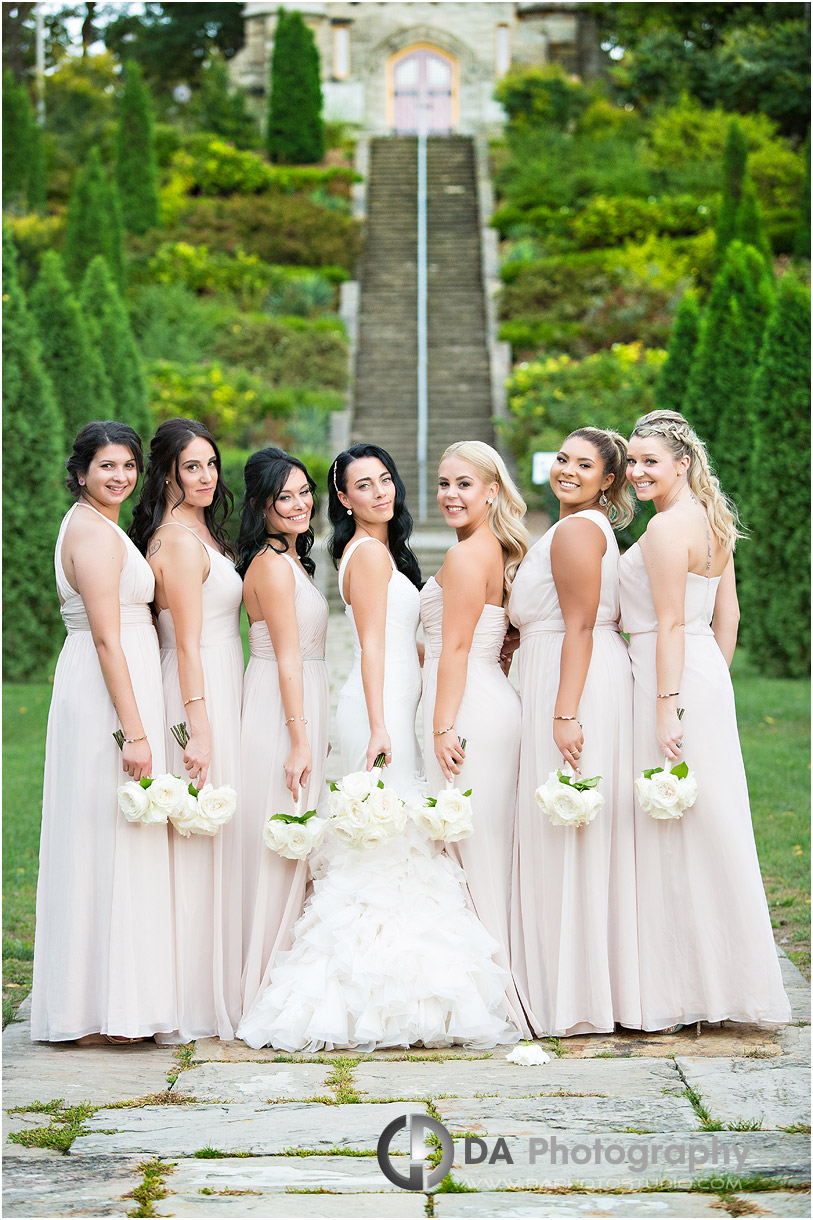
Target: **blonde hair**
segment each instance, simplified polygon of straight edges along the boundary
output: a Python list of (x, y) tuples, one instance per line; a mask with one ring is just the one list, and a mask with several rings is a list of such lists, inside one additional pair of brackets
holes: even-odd
[(682, 415), (675, 411), (661, 410), (646, 414), (637, 421), (630, 437), (656, 437), (661, 439), (676, 461), (687, 455), (691, 458), (686, 478), (690, 489), (706, 511), (711, 528), (721, 546), (728, 552), (733, 552), (738, 539), (746, 536), (741, 529), (736, 507), (722, 490), (710, 463), (705, 445)]
[(619, 433), (590, 426), (585, 426), (573, 430), (568, 436), (581, 437), (593, 445), (604, 463), (604, 475), (613, 475), (613, 482), (603, 493), (609, 502), (607, 515), (613, 529), (621, 529), (632, 521), (634, 514), (634, 504), (632, 490), (626, 478), (627, 442)]
[(504, 601), (508, 597), (513, 579), (520, 564), (529, 549), (530, 537), (522, 520), (528, 508), (510, 475), (501, 456), (492, 446), (480, 441), (462, 441), (450, 445), (442, 455), (441, 462), (447, 458), (456, 457), (472, 466), (486, 486), (496, 482), (498, 486), (498, 492), (488, 510), (488, 521), (492, 531), (500, 543), (504, 553)]

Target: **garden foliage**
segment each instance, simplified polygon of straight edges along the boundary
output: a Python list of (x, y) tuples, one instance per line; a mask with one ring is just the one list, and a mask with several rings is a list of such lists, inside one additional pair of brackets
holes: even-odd
[(77, 174), (68, 208), (63, 254), (67, 275), (73, 285), (78, 286), (90, 262), (98, 255), (104, 256), (119, 288), (123, 288), (126, 281), (121, 212), (117, 188), (109, 179), (102, 165), (99, 149), (95, 147), (90, 150), (86, 161)]
[(120, 100), (117, 141), (116, 174), (124, 226), (128, 233), (142, 234), (157, 224), (159, 215), (158, 174), (156, 158), (152, 101), (141, 68), (135, 60), (125, 62), (124, 85)]
[(54, 586), (53, 551), (61, 517), (68, 505), (64, 485), (65, 432), (50, 380), (44, 368), (35, 323), (17, 279), (12, 241), (4, 232), (3, 243), (4, 324), (3, 329), (3, 495), (4, 517), (3, 544), (3, 664), (6, 681), (27, 681), (44, 676), (63, 631)]
[(689, 375), (699, 335), (700, 313), (695, 292), (686, 291), (676, 312), (668, 348), (666, 361), (662, 367), (655, 386), (655, 401), (659, 409), (682, 412)]
[(313, 35), (299, 12), (279, 8), (277, 14), (272, 59), (266, 139), (268, 152), (272, 161), (281, 163), (306, 164), (318, 162), (325, 152), (322, 118), (322, 98), (319, 56)]
[(109, 380), (115, 418), (133, 427), (145, 442), (149, 440), (153, 422), (147, 395), (147, 388), (140, 355), (134, 340), (129, 318), (105, 259), (97, 255), (90, 264), (82, 282), (80, 300), (94, 346), (102, 360)]
[(2, 123), (2, 147), (3, 207), (18, 210), (40, 211), (44, 206), (46, 201), (46, 171), (45, 150), (42, 132), (36, 121), (26, 85), (16, 81), (13, 72), (6, 68), (3, 73)]

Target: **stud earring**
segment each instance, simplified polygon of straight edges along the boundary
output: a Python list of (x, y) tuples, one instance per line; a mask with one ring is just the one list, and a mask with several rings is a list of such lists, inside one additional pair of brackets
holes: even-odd
[(348, 508), (347, 507), (346, 513), (348, 516), (352, 516), (352, 509)]
[(487, 500), (487, 504), (492, 506), (493, 502), (493, 497), (488, 497)]
[(602, 492), (599, 499), (599, 502), (602, 507), (606, 507), (609, 502), (607, 497), (606, 492)]
[(84, 486), (85, 484), (85, 480), (82, 478), (81, 477), (78, 481), (80, 486)]

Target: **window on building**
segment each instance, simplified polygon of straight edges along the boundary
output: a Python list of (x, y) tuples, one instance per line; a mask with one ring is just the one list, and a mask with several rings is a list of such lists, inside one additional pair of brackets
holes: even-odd
[(350, 27), (345, 24), (333, 24), (333, 49), (332, 74), (335, 79), (341, 80), (349, 77), (351, 69), (350, 60)]
[(505, 24), (497, 25), (496, 38), (495, 67), (497, 77), (501, 78), (507, 73), (510, 67), (511, 57), (509, 26)]

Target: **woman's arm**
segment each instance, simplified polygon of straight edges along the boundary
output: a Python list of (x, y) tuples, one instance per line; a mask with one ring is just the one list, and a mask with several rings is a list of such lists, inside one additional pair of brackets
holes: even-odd
[(370, 729), (370, 738), (367, 751), (367, 770), (371, 770), (376, 757), (383, 752), (391, 762), (391, 742), (384, 719), (383, 693), (385, 669), (385, 645), (388, 586), (392, 573), (392, 568), (386, 548), (381, 544), (368, 547), (360, 545), (349, 560), (345, 576), (345, 596), (352, 609), (361, 651), (361, 673)]
[(205, 784), (211, 761), (211, 733), (206, 703), (200, 645), (202, 626), (202, 585), (209, 572), (208, 552), (188, 531), (173, 529), (162, 533), (160, 549), (148, 548), (148, 558), (155, 570), (158, 594), (172, 615), (176, 639), (179, 681), (185, 717), (189, 727), (190, 738), (184, 751), (183, 760), (191, 781), (200, 789)]
[(447, 781), (457, 774), (465, 757), (454, 723), (466, 687), (468, 658), (475, 629), (486, 601), (487, 583), (486, 573), (481, 564), (480, 571), (472, 560), (471, 551), (467, 552), (464, 545), (458, 544), (447, 553), (442, 569), (443, 587), (442, 647), (438, 667), (436, 699), (433, 716), (434, 747), (437, 760)]
[(656, 717), (656, 735), (659, 747), (667, 759), (677, 761), (680, 757), (683, 732), (678, 716), (679, 694), (684, 664), (685, 597), (689, 559), (688, 545), (685, 539), (685, 524), (679, 517), (671, 518), (665, 513), (652, 519), (646, 531), (642, 552), (649, 578), (658, 625), (656, 653), (657, 694), (666, 698), (657, 698)]
[(729, 667), (732, 661), (736, 646), (740, 616), (735, 579), (734, 557), (732, 556), (722, 574), (715, 601), (712, 623), (712, 629), (720, 649)]
[(600, 600), (601, 584), (601, 563), (607, 547), (606, 538), (600, 526), (593, 521), (575, 517), (559, 523), (550, 546), (552, 573), (565, 626), (565, 633), (561, 652), (559, 683), (553, 716), (574, 717), (567, 720), (553, 720), (552, 729), (554, 740), (565, 762), (579, 772), (578, 762), (584, 743), (582, 728), (578, 721), (578, 708), (589, 668), (593, 646), (593, 630)]
[[(312, 756), (305, 725), (303, 665), (295, 607), (295, 575), (287, 560), (266, 550), (254, 559), (246, 576), (246, 582), (251, 581), (263, 617), (267, 625), (276, 658), (282, 706), (291, 748), (284, 764), (286, 783), (295, 801), (299, 800), (300, 788), (306, 786), (312, 770)], [(282, 725), (267, 725), (268, 733), (274, 737), (281, 731)]]
[(69, 546), (76, 589), (85, 606), (104, 681), (120, 723), (125, 739), (139, 739), (124, 745), (122, 751), (122, 769), (135, 780), (151, 775), (152, 765), (151, 748), (144, 731), (120, 637), (120, 575), (126, 556), (124, 544), (107, 525), (97, 520), (78, 522), (75, 531), (69, 527), (70, 535)]

